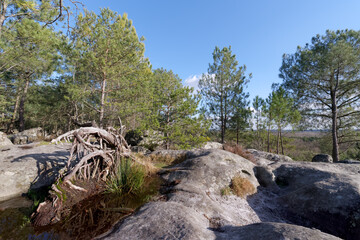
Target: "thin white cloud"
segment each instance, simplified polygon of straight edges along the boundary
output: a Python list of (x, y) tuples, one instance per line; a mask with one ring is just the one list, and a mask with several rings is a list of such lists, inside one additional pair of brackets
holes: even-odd
[[(194, 75), (191, 75), (187, 78), (184, 80), (184, 85), (186, 86), (193, 87), (194, 89), (193, 93), (197, 93), (197, 92), (199, 89), (198, 84), (200, 79), (202, 78), (203, 74), (198, 74)], [(207, 73), (205, 73), (205, 75), (210, 75)], [(212, 76), (214, 77), (214, 73)]]
[(193, 87), (194, 89), (193, 93), (194, 92), (195, 93), (199, 90), (198, 85), (198, 83), (202, 76), (202, 74), (198, 74), (194, 75), (191, 75), (187, 78), (184, 80), (184, 85), (186, 86)]

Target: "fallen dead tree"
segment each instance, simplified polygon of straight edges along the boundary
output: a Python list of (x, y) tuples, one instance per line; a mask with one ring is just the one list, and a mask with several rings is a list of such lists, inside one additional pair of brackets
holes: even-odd
[[(75, 203), (93, 194), (100, 189), (99, 185), (103, 186), (106, 180), (114, 171), (123, 157), (130, 158), (134, 161), (141, 163), (131, 156), (131, 151), (126, 141), (120, 132), (113, 128), (102, 129), (93, 127), (83, 127), (66, 133), (53, 140), (52, 143), (60, 144), (63, 141), (68, 142), (73, 141), (69, 157), (67, 163), (67, 169), (51, 187), (52, 191), (50, 196), (50, 200), (40, 204), (36, 212), (33, 217), (33, 221), (34, 225), (41, 226), (56, 222), (61, 218), (61, 212), (63, 212), (64, 208), (69, 207)], [(64, 204), (66, 198), (66, 207)]]

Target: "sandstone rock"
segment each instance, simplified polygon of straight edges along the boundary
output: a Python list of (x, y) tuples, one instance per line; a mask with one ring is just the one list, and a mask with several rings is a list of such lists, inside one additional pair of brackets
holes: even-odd
[(215, 239), (216, 236), (210, 228), (217, 228), (228, 224), (243, 225), (260, 221), (257, 215), (251, 208), (245, 199), (240, 198), (233, 195), (226, 198), (220, 196), (221, 189), (230, 185), (231, 178), (238, 174), (252, 182), (255, 187), (259, 186), (253, 170), (254, 164), (247, 160), (237, 155), (221, 150), (214, 149), (212, 150), (195, 150), (186, 152), (188, 159), (172, 168), (163, 170), (162, 177), (173, 186), (163, 190), (167, 192), (168, 202), (161, 202), (149, 203), (140, 209), (136, 215), (127, 219), (111, 233), (104, 238), (107, 239)]
[(291, 224), (268, 222), (262, 222), (240, 227), (228, 226), (224, 227), (225, 232), (214, 232), (217, 236), (216, 240), (253, 240), (257, 239), (276, 240), (282, 239), (293, 240), (299, 240), (297, 239), (306, 240), (340, 240), (340, 238), (322, 232), (316, 229), (312, 229), (304, 227)]
[(211, 230), (207, 229), (208, 225), (208, 220), (199, 214), (195, 213), (193, 209), (186, 207), (181, 204), (173, 202), (155, 202), (144, 205), (136, 215), (129, 218), (118, 228), (115, 228), (105, 239), (122, 239), (126, 240), (135, 239), (188, 239), (190, 240), (197, 239), (215, 239), (214, 233)]
[(151, 152), (150, 150), (144, 147), (140, 146), (132, 146), (130, 147), (132, 152), (146, 154), (150, 154)]
[(354, 164), (360, 164), (360, 161), (358, 160), (350, 159), (346, 159), (344, 160), (339, 161), (336, 163)]
[(5, 133), (1, 132), (0, 133), (0, 147), (6, 146), (10, 146), (14, 144), (10, 141), (10, 140)]
[(34, 188), (34, 189), (49, 185), (53, 182), (58, 175), (60, 170), (64, 168), (69, 153), (70, 145), (45, 145), (41, 146), (29, 145), (25, 146), (14, 146), (9, 150), (0, 153), (0, 201), (2, 201), (22, 194), (27, 192), (29, 188)]
[(17, 145), (21, 144), (25, 144), (30, 143), (36, 141), (38, 141), (44, 137), (43, 129), (39, 127), (38, 128), (34, 128), (23, 131), (12, 135), (9, 135), (9, 137), (13, 143)]
[(144, 147), (151, 150), (152, 151), (156, 149), (164, 143), (163, 138), (164, 136), (162, 132), (158, 131), (153, 131), (147, 130), (142, 134), (138, 131), (130, 131), (126, 133), (125, 138), (128, 144), (132, 146), (139, 146)]
[(276, 177), (277, 182), (281, 188), (279, 195), (275, 201), (279, 201), (283, 206), (286, 212), (284, 215), (289, 220), (301, 225), (315, 227), (325, 232), (347, 239), (357, 239), (360, 234), (360, 164), (337, 164), (302, 162), (295, 162), (281, 163), (279, 162), (271, 166)]
[(286, 162), (293, 161), (290, 157), (283, 155), (271, 153), (261, 151), (254, 149), (250, 149), (246, 150), (248, 151), (252, 154), (253, 154), (255, 158), (261, 158), (266, 159), (272, 161), (282, 161)]
[[(333, 236), (314, 229), (286, 223), (289, 217), (286, 213), (290, 213), (288, 207), (280, 208), (284, 201), (279, 204), (277, 202), (286, 198), (287, 194), (297, 189), (289, 179), (288, 187), (279, 188), (277, 192), (272, 192), (271, 188), (262, 188), (254, 175), (258, 175), (259, 180), (271, 185), (274, 180), (274, 174), (279, 177), (281, 171), (277, 169), (295, 163), (279, 162), (266, 167), (257, 167), (249, 161), (237, 155), (221, 150), (214, 149), (212, 150), (193, 150), (185, 153), (187, 157), (185, 161), (171, 168), (162, 170), (162, 177), (167, 181), (169, 186), (163, 189), (167, 202), (151, 202), (142, 207), (136, 214), (119, 223), (109, 232), (98, 238), (103, 239), (271, 239), (340, 239)], [(229, 186), (232, 177), (237, 175), (247, 178), (258, 188), (258, 193), (244, 199), (233, 195), (225, 196), (220, 196), (220, 190), (224, 187)], [(298, 205), (302, 198), (301, 193), (296, 201)], [(292, 176), (292, 170), (286, 171), (287, 176)], [(311, 177), (306, 179), (308, 184), (312, 181)], [(301, 164), (296, 167), (304, 169)], [(305, 211), (300, 206), (299, 211)], [(328, 222), (323, 223), (327, 225), (332, 225)], [(313, 196), (313, 202), (316, 197), (322, 196)], [(300, 173), (294, 177), (299, 177)]]
[(323, 162), (332, 163), (333, 161), (333, 160), (332, 156), (331, 156), (327, 154), (319, 154), (315, 155), (312, 159), (312, 162)]
[(207, 142), (203, 145), (204, 146), (200, 148), (204, 149), (223, 149), (223, 144), (216, 142)]
[(266, 187), (275, 187), (277, 186), (275, 182), (275, 176), (272, 172), (271, 169), (265, 166), (257, 166), (254, 168), (255, 174), (255, 175), (260, 185)]

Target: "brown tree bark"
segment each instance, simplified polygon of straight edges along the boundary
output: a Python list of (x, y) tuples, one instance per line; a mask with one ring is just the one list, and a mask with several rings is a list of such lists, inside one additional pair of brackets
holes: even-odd
[(33, 74), (27, 74), (25, 77), (25, 84), (20, 101), (19, 108), (19, 130), (20, 132), (25, 130), (25, 103), (27, 94), (30, 81), (30, 76)]

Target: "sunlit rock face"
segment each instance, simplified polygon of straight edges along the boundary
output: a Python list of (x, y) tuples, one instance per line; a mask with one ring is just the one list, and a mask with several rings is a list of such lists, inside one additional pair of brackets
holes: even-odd
[[(360, 235), (359, 209), (360, 197), (360, 164), (335, 164), (288, 161), (284, 160), (272, 161), (262, 161), (261, 166), (257, 166), (246, 159), (225, 151), (213, 149), (214, 150), (195, 150), (186, 153), (187, 160), (169, 169), (165, 169), (159, 172), (168, 183), (162, 201), (148, 203), (135, 214), (116, 226), (108, 233), (102, 236), (105, 239), (258, 239), (356, 239)], [(231, 185), (231, 179), (238, 175), (247, 179), (257, 188), (257, 192), (244, 198), (231, 195), (221, 196), (222, 189)]]

